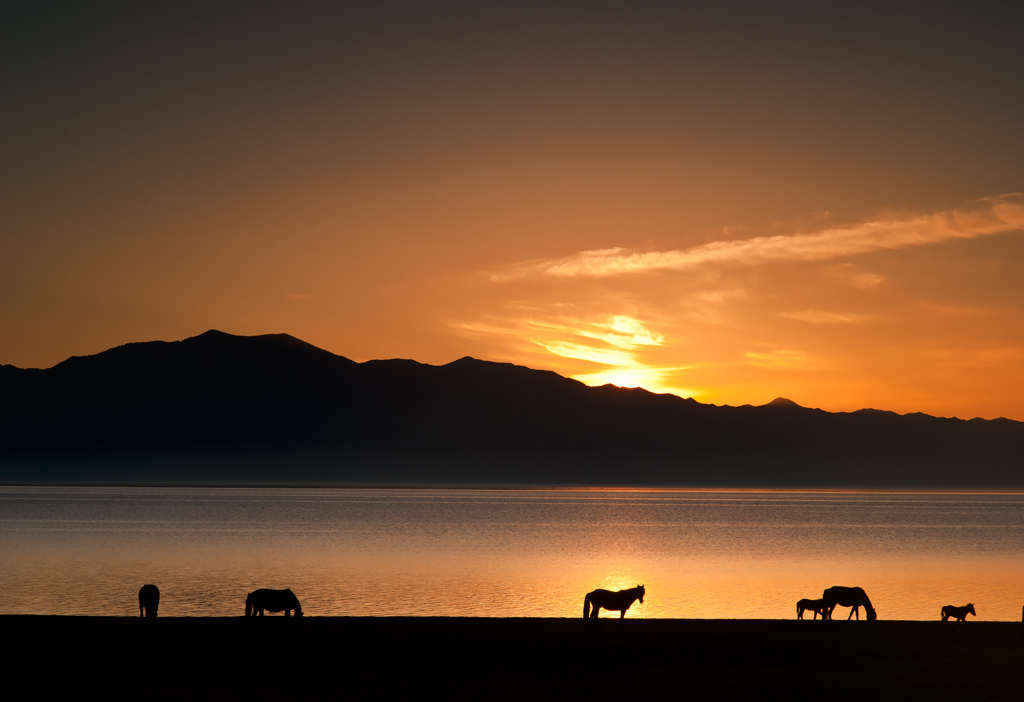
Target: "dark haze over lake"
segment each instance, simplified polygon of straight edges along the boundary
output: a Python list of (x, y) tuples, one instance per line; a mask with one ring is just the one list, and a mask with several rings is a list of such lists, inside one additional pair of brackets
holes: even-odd
[(648, 598), (628, 611), (630, 617), (734, 618), (792, 618), (798, 598), (816, 598), (830, 585), (859, 585), (868, 592), (882, 619), (937, 619), (942, 605), (974, 602), (981, 620), (1018, 620), (1024, 596), (1024, 494), (957, 494), (540, 490), (417, 490), (194, 488), (58, 488), (0, 487), (0, 614), (138, 615), (136, 594), (143, 583), (156, 583), (162, 591), (161, 616), (242, 615), (246, 592), (261, 587), (293, 589), (308, 615), (581, 616), (583, 595), (594, 588), (619, 589), (645, 583)]

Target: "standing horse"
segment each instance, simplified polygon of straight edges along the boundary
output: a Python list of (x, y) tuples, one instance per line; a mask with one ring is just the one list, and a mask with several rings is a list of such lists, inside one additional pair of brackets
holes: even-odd
[(146, 584), (141, 587), (138, 595), (140, 610), (140, 615), (149, 618), (156, 618), (160, 596), (159, 590), (156, 585)]
[(802, 599), (797, 602), (797, 618), (802, 621), (804, 611), (813, 611), (815, 621), (819, 614), (825, 619), (828, 608), (823, 599), (814, 600), (806, 599)]
[(267, 589), (260, 589), (248, 594), (246, 599), (245, 612), (246, 617), (253, 616), (264, 616), (264, 610), (271, 612), (284, 612), (286, 617), (290, 617), (290, 610), (294, 610), (296, 618), (303, 615), (299, 601), (290, 589), (279, 590)]
[(977, 616), (973, 603), (960, 607), (949, 605), (941, 607), (941, 621), (947, 621), (951, 616), (960, 622), (966, 622), (966, 616), (969, 614)]
[(836, 606), (852, 607), (848, 620), (856, 614), (859, 621), (859, 606), (865, 607), (867, 621), (873, 621), (877, 620), (877, 614), (864, 590), (859, 587), (849, 587), (835, 586), (824, 590), (822, 599), (827, 608), (827, 619), (832, 619), (832, 614)]
[(620, 620), (624, 619), (625, 613), (637, 599), (642, 605), (646, 589), (642, 584), (632, 588), (615, 592), (602, 589), (598, 589), (586, 594), (584, 602), (583, 619), (597, 619), (599, 611), (602, 608), (612, 611), (620, 611)]

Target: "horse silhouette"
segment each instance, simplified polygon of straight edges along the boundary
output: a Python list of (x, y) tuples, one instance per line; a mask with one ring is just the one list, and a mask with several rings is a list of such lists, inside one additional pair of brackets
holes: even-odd
[(157, 614), (160, 596), (159, 590), (156, 585), (148, 584), (144, 584), (140, 589), (138, 595), (140, 610), (140, 616), (156, 618)]
[(825, 619), (828, 608), (823, 599), (812, 600), (808, 599), (802, 599), (797, 602), (797, 618), (802, 620), (804, 611), (813, 611), (815, 621), (819, 614)]
[(290, 589), (279, 590), (267, 589), (259, 589), (247, 595), (245, 609), (245, 616), (264, 616), (264, 611), (275, 612), (284, 612), (286, 617), (290, 617), (290, 611), (294, 610), (295, 616), (299, 618), (303, 615), (299, 601)]
[(971, 614), (977, 616), (973, 603), (960, 607), (949, 605), (941, 607), (941, 621), (947, 621), (951, 617), (961, 622), (966, 622), (966, 615)]
[(583, 616), (585, 620), (598, 618), (599, 609), (603, 608), (612, 611), (620, 611), (620, 620), (624, 619), (625, 613), (637, 599), (642, 605), (645, 592), (644, 585), (639, 585), (633, 588), (614, 592), (602, 589), (598, 589), (586, 594), (584, 602)]
[(822, 599), (827, 609), (827, 617), (823, 613), (823, 618), (832, 619), (832, 614), (836, 606), (852, 607), (848, 620), (855, 615), (859, 621), (859, 606), (865, 607), (867, 621), (873, 621), (877, 620), (877, 612), (872, 606), (870, 600), (863, 589), (859, 587), (850, 587), (834, 586), (824, 590)]

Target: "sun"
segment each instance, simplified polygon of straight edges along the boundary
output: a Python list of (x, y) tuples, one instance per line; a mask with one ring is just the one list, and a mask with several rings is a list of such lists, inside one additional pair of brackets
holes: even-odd
[(656, 368), (638, 367), (625, 368), (619, 367), (591, 373), (573, 375), (574, 379), (591, 386), (597, 386), (609, 384), (624, 388), (634, 388), (639, 387), (655, 393), (668, 393), (678, 395), (682, 397), (693, 397), (698, 394), (691, 389), (674, 387), (664, 382), (665, 369)]

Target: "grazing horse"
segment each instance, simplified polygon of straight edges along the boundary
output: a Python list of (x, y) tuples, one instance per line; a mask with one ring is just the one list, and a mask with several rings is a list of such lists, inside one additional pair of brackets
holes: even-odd
[(299, 601), (290, 589), (279, 590), (267, 589), (260, 589), (248, 594), (245, 607), (246, 617), (253, 616), (264, 616), (264, 610), (271, 612), (284, 612), (286, 617), (290, 617), (290, 610), (294, 610), (296, 618), (303, 615)]
[(864, 606), (868, 622), (877, 620), (877, 614), (864, 590), (859, 587), (849, 587), (835, 586), (824, 590), (822, 599), (827, 609), (827, 616), (823, 615), (823, 618), (832, 619), (832, 614), (836, 606), (852, 607), (848, 620), (856, 614), (859, 621), (859, 607)]
[(642, 605), (646, 589), (641, 584), (633, 588), (614, 592), (602, 589), (598, 589), (588, 593), (584, 598), (583, 619), (597, 619), (599, 611), (602, 608), (612, 611), (620, 611), (620, 620), (624, 618), (626, 612), (637, 599)]
[(951, 617), (961, 622), (966, 622), (966, 615), (971, 614), (977, 616), (973, 603), (960, 607), (949, 605), (941, 607), (941, 621), (947, 621)]
[(140, 615), (149, 618), (156, 618), (160, 596), (159, 590), (156, 585), (146, 584), (140, 588), (138, 595), (140, 610)]
[(816, 620), (819, 614), (825, 619), (828, 607), (822, 599), (813, 600), (807, 599), (802, 599), (797, 602), (797, 618), (802, 620), (804, 611), (810, 611), (814, 612), (814, 619)]

